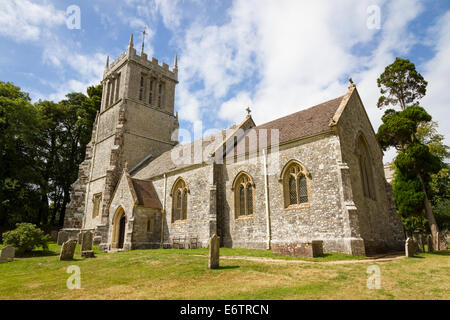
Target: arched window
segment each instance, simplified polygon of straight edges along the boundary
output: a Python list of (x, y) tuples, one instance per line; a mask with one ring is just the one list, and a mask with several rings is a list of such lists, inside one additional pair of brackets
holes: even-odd
[(254, 184), (252, 178), (247, 173), (241, 172), (236, 178), (233, 184), (234, 197), (235, 203), (235, 214), (236, 218), (246, 216), (250, 216), (254, 214), (254, 194), (253, 196), (254, 188)]
[(372, 164), (366, 141), (365, 140), (362, 134), (358, 138), (357, 148), (357, 152), (359, 160), (360, 173), (363, 192), (365, 197), (375, 200), (376, 198), (374, 183), (372, 169)]
[(291, 161), (293, 162), (288, 163), (284, 170), (282, 174), (281, 181), (283, 188), (283, 192), (285, 207), (300, 205), (310, 203), (309, 189), (308, 174), (305, 168), (299, 163), (295, 161)]
[(176, 182), (172, 190), (173, 208), (172, 213), (172, 222), (187, 220), (187, 216), (188, 196), (189, 191), (184, 180), (180, 178)]

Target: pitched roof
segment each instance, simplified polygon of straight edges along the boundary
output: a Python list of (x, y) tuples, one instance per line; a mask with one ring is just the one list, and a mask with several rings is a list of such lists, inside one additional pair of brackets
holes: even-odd
[(147, 181), (135, 179), (131, 179), (137, 198), (137, 204), (146, 207), (158, 209), (162, 209), (162, 206), (155, 189), (152, 181)]
[[(277, 129), (279, 133), (279, 143), (283, 143), (328, 131), (330, 130), (330, 122), (338, 109), (345, 96), (328, 101), (305, 110), (300, 111), (282, 118), (251, 128), (256, 130), (258, 136), (262, 129), (267, 132), (267, 142), (270, 146), (271, 138), (271, 129)], [(148, 179), (172, 171), (189, 167), (194, 164), (199, 164), (206, 160), (205, 158), (200, 161), (196, 158), (196, 149), (195, 144), (201, 143), (203, 151), (207, 148), (213, 151), (222, 145), (225, 140), (229, 139), (225, 129), (222, 133), (223, 140), (215, 139), (210, 140), (209, 137), (197, 140), (191, 143), (177, 146), (173, 149), (166, 152), (133, 173), (133, 177), (141, 179)], [(236, 148), (231, 149), (227, 152), (228, 156), (256, 150), (258, 145), (248, 147), (249, 135), (244, 138), (239, 140)], [(171, 156), (181, 153), (181, 151), (191, 153), (191, 159), (186, 163), (175, 163)], [(245, 129), (248, 135), (248, 125)]]
[[(267, 139), (263, 139), (267, 146), (280, 144), (321, 133), (326, 132), (330, 130), (330, 122), (341, 104), (345, 96), (340, 97), (315, 106), (272, 121), (252, 128), (256, 134), (256, 139), (254, 143), (248, 143), (252, 136), (250, 133), (243, 139), (241, 139), (235, 148), (234, 152), (229, 153), (228, 156), (233, 156), (242, 154), (245, 152), (250, 152), (255, 151), (259, 148), (260, 136), (267, 133)], [(278, 130), (278, 138), (274, 136), (274, 141), (272, 141), (271, 130)]]

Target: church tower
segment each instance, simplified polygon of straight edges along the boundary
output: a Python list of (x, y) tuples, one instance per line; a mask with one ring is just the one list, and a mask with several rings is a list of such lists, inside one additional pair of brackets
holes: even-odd
[(130, 170), (145, 159), (154, 158), (171, 149), (178, 143), (172, 136), (174, 132), (178, 127), (178, 116), (174, 113), (175, 88), (178, 81), (178, 70), (176, 57), (171, 71), (166, 63), (159, 64), (157, 59), (149, 60), (147, 56), (143, 51), (138, 55), (134, 46), (132, 34), (127, 50), (110, 65), (108, 56), (102, 82), (103, 90), (101, 109), (95, 121), (91, 141), (87, 147), (86, 159), (80, 166), (78, 179), (73, 186), (72, 198), (66, 212), (64, 229), (72, 229), (95, 230), (102, 235), (102, 229), (106, 226), (109, 214), (108, 209), (113, 193), (124, 168)]

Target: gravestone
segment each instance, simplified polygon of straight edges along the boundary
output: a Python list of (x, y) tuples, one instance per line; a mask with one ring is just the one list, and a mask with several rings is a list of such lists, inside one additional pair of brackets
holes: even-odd
[(434, 247), (433, 243), (433, 239), (431, 235), (428, 235), (427, 238), (428, 252), (433, 252)]
[(11, 246), (7, 246), (3, 248), (0, 253), (0, 263), (3, 262), (10, 262), (14, 261), (15, 255), (15, 248)]
[(208, 268), (211, 269), (218, 269), (219, 267), (220, 246), (220, 239), (217, 235), (213, 235), (210, 240), (209, 243), (209, 253)]
[(93, 233), (90, 231), (86, 231), (81, 234), (81, 256), (87, 258), (92, 258), (95, 256), (93, 250), (92, 252), (93, 238)]
[(57, 240), (57, 244), (60, 245), (62, 245), (69, 240), (69, 233), (65, 231), (60, 231), (58, 234)]
[(93, 234), (91, 231), (87, 231), (83, 233), (82, 232), (81, 241), (81, 251), (90, 251), (92, 250), (93, 240)]
[(413, 257), (415, 253), (415, 244), (413, 239), (411, 238), (407, 238), (405, 245), (405, 253), (406, 257)]
[(77, 242), (76, 240), (70, 240), (66, 242), (62, 245), (62, 246), (60, 254), (60, 261), (67, 260), (73, 260), (74, 255)]

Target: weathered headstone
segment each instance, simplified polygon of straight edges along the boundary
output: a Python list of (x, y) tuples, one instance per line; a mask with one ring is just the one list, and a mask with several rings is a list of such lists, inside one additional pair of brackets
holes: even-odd
[(14, 261), (15, 255), (15, 248), (11, 246), (7, 246), (3, 248), (0, 253), (0, 263), (3, 262), (10, 262)]
[(93, 234), (91, 231), (87, 231), (82, 233), (81, 244), (81, 251), (90, 251), (92, 250), (93, 240)]
[(93, 233), (90, 231), (85, 231), (87, 232), (83, 232), (81, 238), (81, 256), (87, 258), (92, 258), (95, 256), (93, 250), (92, 252), (93, 238)]
[(413, 257), (415, 253), (415, 244), (413, 239), (408, 237), (405, 244), (405, 253), (406, 257)]
[(69, 240), (69, 233), (63, 230), (58, 233), (57, 242), (58, 245), (62, 245)]
[(58, 231), (54, 230), (50, 232), (50, 237), (51, 241), (57, 242), (58, 236)]
[(219, 267), (220, 246), (220, 239), (217, 235), (213, 235), (210, 240), (209, 243), (209, 253), (208, 268), (211, 269), (218, 269)]
[(428, 252), (433, 252), (434, 248), (433, 241), (433, 237), (430, 235), (429, 234), (427, 238)]
[(60, 260), (73, 260), (74, 255), (77, 242), (78, 241), (72, 240), (68, 240), (70, 241), (65, 242), (62, 246), (60, 254)]

